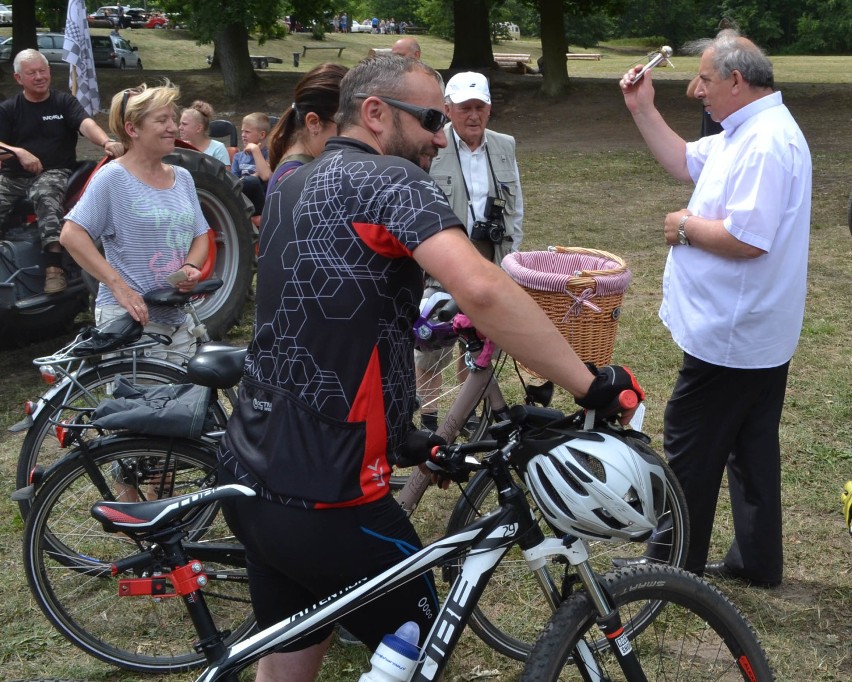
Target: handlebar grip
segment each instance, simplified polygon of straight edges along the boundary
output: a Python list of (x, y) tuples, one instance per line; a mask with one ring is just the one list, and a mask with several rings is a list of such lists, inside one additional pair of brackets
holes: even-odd
[(621, 409), (627, 410), (636, 408), (639, 403), (639, 397), (635, 391), (629, 389), (625, 389), (618, 395), (618, 404)]
[(614, 416), (624, 411), (635, 409), (639, 404), (640, 401), (637, 393), (631, 389), (624, 389), (618, 395), (607, 407), (598, 409), (597, 413), (600, 417), (607, 418)]
[(442, 309), (438, 311), (437, 315), (438, 321), (447, 322), (452, 320), (454, 316), (460, 312), (460, 310), (454, 299), (451, 299)]

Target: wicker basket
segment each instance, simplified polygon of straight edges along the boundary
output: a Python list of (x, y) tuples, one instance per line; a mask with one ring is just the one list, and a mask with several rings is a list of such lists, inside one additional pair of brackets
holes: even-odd
[(613, 254), (600, 250), (556, 246), (545, 251), (529, 252), (518, 252), (507, 255), (502, 262), (503, 267), (514, 280), (524, 288), (546, 313), (584, 362), (605, 365), (611, 362), (623, 296), (631, 279), (631, 274), (623, 259)]

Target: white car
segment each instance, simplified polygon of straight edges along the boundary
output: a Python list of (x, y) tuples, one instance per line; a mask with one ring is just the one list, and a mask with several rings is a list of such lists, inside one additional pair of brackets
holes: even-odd
[(11, 24), (13, 19), (12, 8), (10, 5), (0, 4), (0, 24)]
[(354, 20), (351, 22), (350, 33), (372, 33), (372, 27), (370, 22), (359, 23), (359, 22)]

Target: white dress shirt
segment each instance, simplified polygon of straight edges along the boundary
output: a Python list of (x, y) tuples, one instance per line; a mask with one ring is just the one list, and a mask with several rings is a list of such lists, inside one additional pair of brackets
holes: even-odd
[(688, 170), (696, 185), (688, 206), (690, 212), (705, 219), (723, 219), (725, 228), (734, 238), (767, 252), (754, 259), (718, 256), (693, 246), (673, 246), (669, 253), (663, 279), (663, 300), (659, 315), (682, 350), (708, 363), (735, 368), (755, 369), (776, 367), (790, 360), (798, 342), (804, 314), (811, 205), (811, 159), (808, 145), (788, 109), (782, 103), (781, 94), (776, 92), (745, 106), (722, 121), (724, 132), (687, 144), (686, 158)]

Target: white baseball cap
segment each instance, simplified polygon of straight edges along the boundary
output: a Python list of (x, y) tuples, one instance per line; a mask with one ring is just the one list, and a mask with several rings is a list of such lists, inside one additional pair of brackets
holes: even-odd
[(475, 72), (463, 72), (455, 75), (448, 81), (445, 87), (445, 96), (449, 98), (453, 103), (458, 104), (473, 99), (477, 99), (487, 104), (491, 104), (490, 92), (487, 78), (482, 74)]

